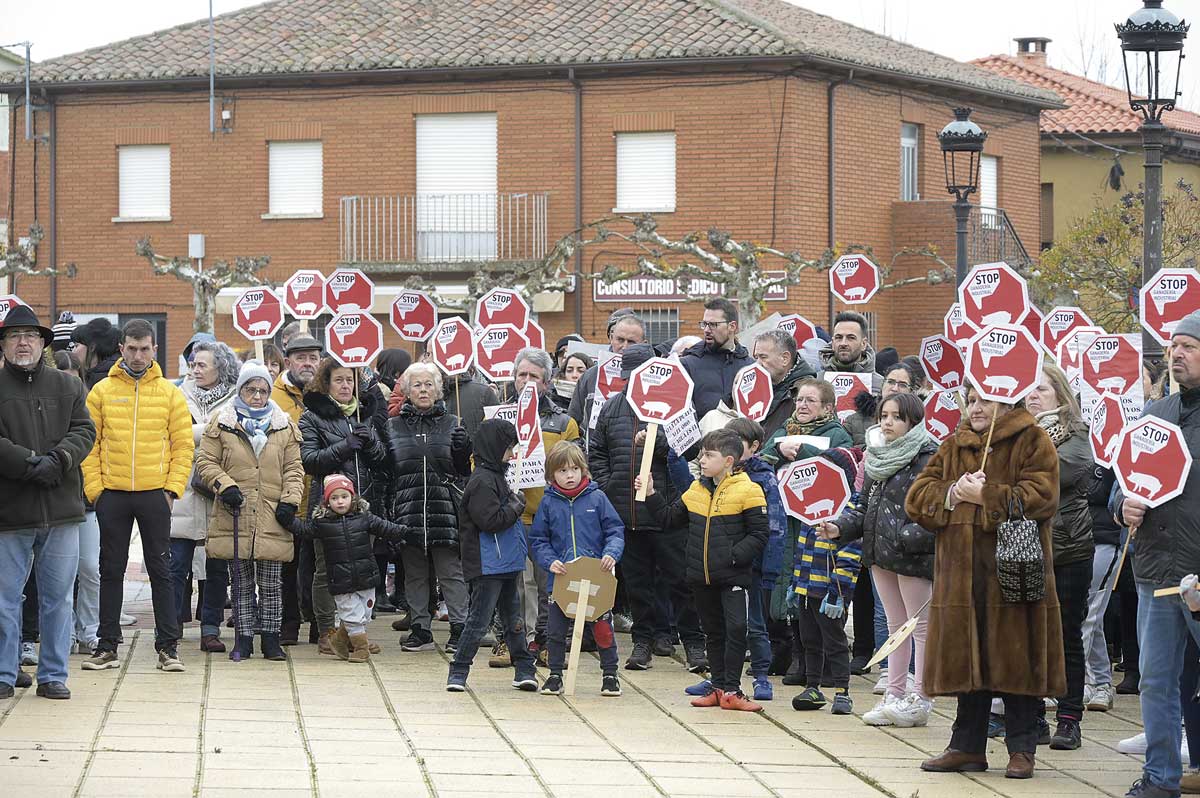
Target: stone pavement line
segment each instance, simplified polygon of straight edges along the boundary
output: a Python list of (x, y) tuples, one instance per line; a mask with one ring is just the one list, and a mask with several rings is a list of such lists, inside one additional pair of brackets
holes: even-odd
[(9, 700), (9, 705), (0, 715), (0, 727), (3, 727), (4, 723), (13, 712), (22, 699), (33, 690), (27, 688), (20, 691), (16, 694), (14, 698)]
[(116, 700), (133, 659), (133, 655), (140, 639), (141, 631), (135, 631), (118, 674), (105, 705), (95, 733), (89, 746), (88, 754), (78, 780), (72, 792), (73, 798), (78, 798), (83, 789), (95, 758), (98, 746), (109, 716), (112, 707)]
[(193, 795), (200, 795), (203, 778), (205, 758), (205, 731), (207, 708), (212, 671), (211, 662), (211, 653), (206, 652), (204, 658), (204, 678), (202, 687), (197, 740), (197, 762), (193, 786)]
[(385, 707), (402, 739), (419, 766), (428, 794), (432, 798), (437, 798), (438, 792), (423, 756), (419, 754), (411, 738), (403, 726), (396, 711), (394, 704), (389, 696), (376, 666), (376, 660), (372, 658), (367, 661), (373, 678), (382, 698)]
[(293, 700), (293, 708), (301, 741), (309, 766), (311, 790), (313, 798), (319, 798), (320, 792), (316, 761), (313, 757), (308, 735), (302, 712), (298, 686), (292, 656), (286, 657), (289, 681)]

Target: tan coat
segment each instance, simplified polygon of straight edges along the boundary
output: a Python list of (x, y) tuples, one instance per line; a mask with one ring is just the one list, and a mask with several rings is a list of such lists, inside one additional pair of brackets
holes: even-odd
[[(929, 611), (928, 652), (925, 664), (925, 689), (932, 695), (949, 695), (975, 691), (988, 691), (1040, 697), (1061, 695), (1067, 690), (1060, 611), (1055, 588), (1051, 546), (1052, 522), (1058, 507), (1059, 483), (1057, 451), (1049, 437), (1023, 407), (997, 419), (987, 462), (983, 506), (962, 502), (951, 511), (944, 509), (948, 489), (962, 474), (979, 470), (986, 434), (975, 433), (966, 423), (940, 447), (909, 491), (905, 508), (910, 518), (936, 534), (933, 599)], [(1046, 593), (1042, 601), (1034, 604), (1005, 604), (996, 574), (996, 526), (1008, 518), (1008, 502), (1014, 493), (1023, 501), (1026, 517), (1038, 521), (1045, 558)]]
[[(240, 512), (238, 558), (287, 562), (293, 559), (293, 535), (279, 525), (274, 516), (276, 507), (282, 502), (300, 506), (304, 485), (304, 474), (300, 450), (301, 437), (298, 428), (276, 405), (273, 409), (266, 444), (257, 458), (247, 436), (238, 422), (233, 402), (223, 406), (206, 427), (197, 454), (197, 474), (217, 494), (235, 484), (241, 491), (245, 500)], [(233, 529), (232, 516), (225, 504), (218, 500), (211, 520), (206, 548), (209, 557), (228, 560), (233, 558)]]

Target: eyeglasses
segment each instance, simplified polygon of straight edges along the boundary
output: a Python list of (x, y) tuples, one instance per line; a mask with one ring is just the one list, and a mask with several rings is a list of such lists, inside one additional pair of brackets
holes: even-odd
[(698, 321), (698, 327), (702, 330), (713, 330), (722, 325), (728, 324), (728, 321), (711, 322), (709, 321)]
[(818, 398), (808, 397), (799, 397), (794, 401), (798, 405), (821, 405), (822, 401)]
[(885, 380), (885, 385), (902, 390), (909, 390), (911, 387), (910, 383), (903, 381), (894, 380), (889, 378)]
[(241, 391), (242, 394), (246, 394), (254, 398), (270, 396), (270, 389), (264, 389), (249, 387), (243, 387)]
[(28, 330), (24, 331), (13, 331), (5, 333), (4, 340), (13, 341), (22, 341), (20, 340), (31, 341), (41, 339), (42, 337), (41, 332), (34, 330)]

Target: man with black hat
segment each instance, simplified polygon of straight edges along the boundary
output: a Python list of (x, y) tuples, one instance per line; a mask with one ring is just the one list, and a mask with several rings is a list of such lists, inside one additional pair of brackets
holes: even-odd
[(37, 675), (37, 695), (61, 700), (71, 697), (66, 682), (73, 627), (72, 593), (78, 567), (79, 527), (84, 518), (83, 491), (80, 465), (95, 443), (96, 431), (88, 412), (83, 384), (74, 376), (47, 366), (42, 359), (43, 349), (54, 341), (53, 331), (40, 325), (31, 308), (17, 305), (5, 318), (0, 334), (4, 365), (0, 372), (0, 506), (5, 510), (0, 516), (0, 699), (11, 698), (17, 681), (22, 591), (32, 564), (37, 570), (41, 646)]
[[(644, 343), (646, 339), (645, 324), (631, 308), (623, 308), (614, 312), (609, 319), (607, 329), (610, 351), (622, 354), (628, 345)], [(568, 411), (586, 438), (590, 436), (592, 407), (598, 379), (598, 366), (592, 366), (582, 375), (577, 384)]]
[[(633, 652), (624, 666), (632, 671), (651, 668), (655, 630), (669, 628), (668, 619), (657, 617), (656, 587), (659, 579), (668, 583), (672, 608), (676, 615), (676, 627), (684, 646), (689, 670), (700, 672), (706, 665), (705, 640), (691, 596), (683, 580), (686, 529), (663, 529), (644, 502), (635, 502), (634, 482), (641, 460), (640, 445), (636, 439), (646, 425), (635, 416), (623, 391), (607, 400), (601, 409), (590, 442), (588, 463), (592, 478), (605, 492), (625, 524), (626, 547), (621, 566), (628, 602), (633, 618)], [(651, 469), (655, 486), (670, 503), (678, 496), (668, 473), (665, 435), (657, 435)], [(636, 343), (624, 347), (622, 353), (622, 375), (627, 379), (634, 369), (655, 356), (650, 344)]]

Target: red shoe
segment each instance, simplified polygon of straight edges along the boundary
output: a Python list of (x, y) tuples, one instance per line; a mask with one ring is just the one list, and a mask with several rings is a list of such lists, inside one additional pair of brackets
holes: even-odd
[(723, 695), (722, 691), (715, 688), (706, 695), (691, 700), (691, 706), (699, 708), (722, 706), (723, 700)]
[(757, 712), (762, 711), (763, 707), (759, 704), (749, 699), (743, 693), (739, 692), (726, 692), (722, 694), (719, 703), (721, 708), (727, 710), (734, 710), (752, 712)]

